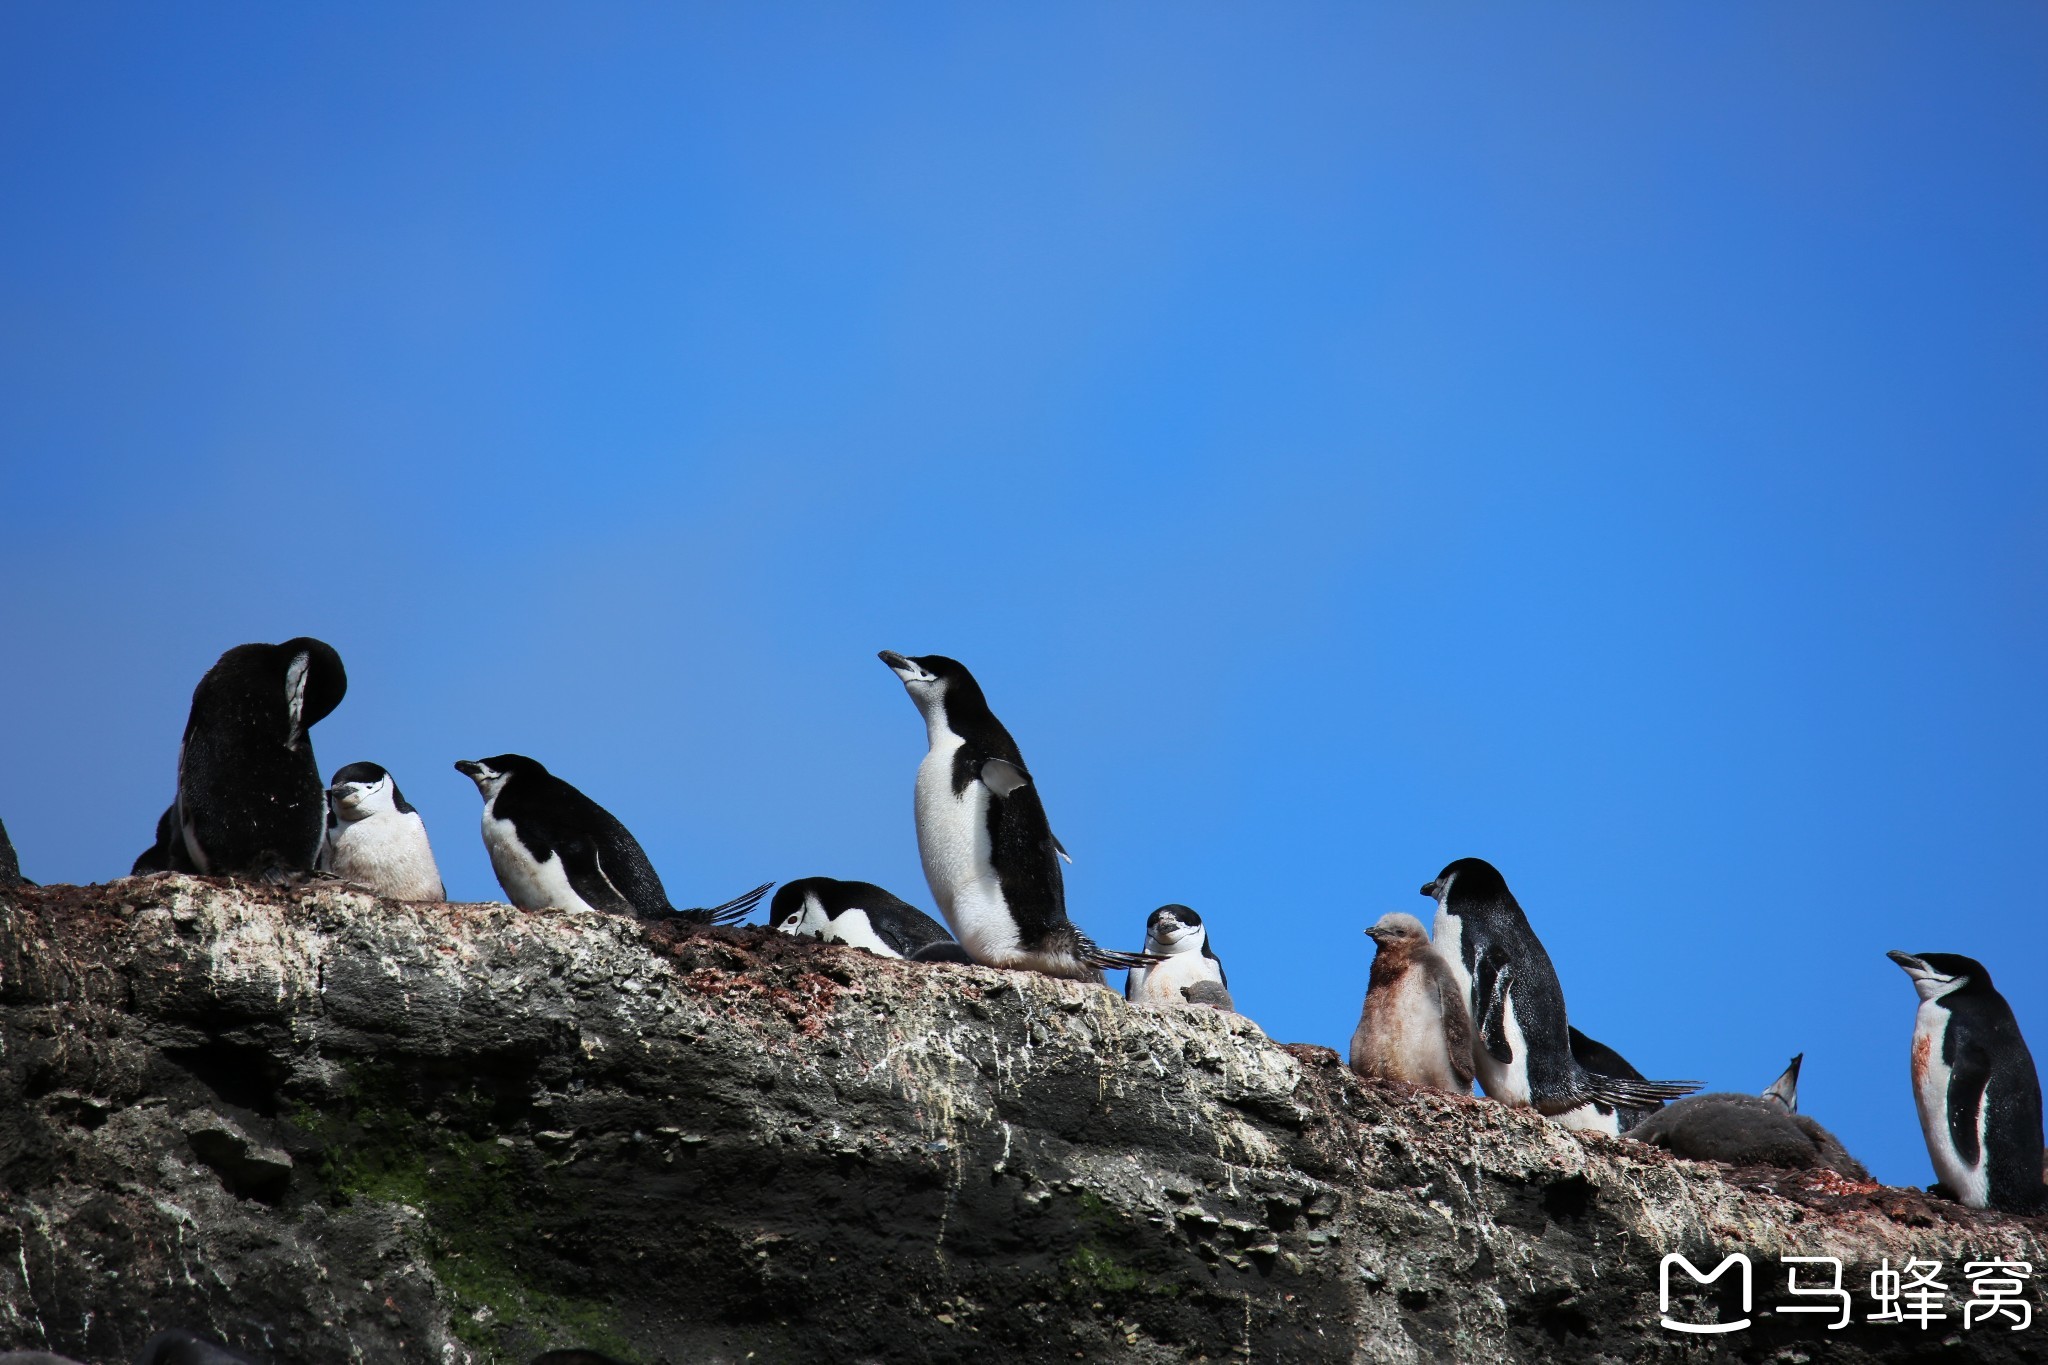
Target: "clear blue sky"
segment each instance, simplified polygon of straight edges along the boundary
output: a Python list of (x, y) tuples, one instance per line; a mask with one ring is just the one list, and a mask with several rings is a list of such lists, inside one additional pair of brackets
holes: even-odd
[(382, 761), (426, 815), (454, 896), (496, 896), (459, 757), (530, 752), (622, 816), (685, 905), (808, 873), (875, 880), (927, 906), (910, 815), (920, 724), (875, 650), (950, 653), (972, 666), (1024, 750), (1067, 847), (1075, 918), (1106, 943), (1135, 948), (1150, 908), (1177, 899), (1205, 912), (1243, 1008), (1278, 1038), (1343, 1045), (1365, 986), (1369, 924), (1459, 855), (1500, 865), (1556, 958), (1575, 1020), (1653, 1074), (1754, 1091), (1804, 1049), (1807, 1107), (1890, 1181), (1931, 1180), (1905, 1076), (1914, 996), (1886, 948), (1984, 957), (2048, 1061), (2048, 932), (2041, 875), (2048, 771), (2048, 11), (2022, 4), (1838, 5), (307, 6), (8, 5), (0, 17), (0, 810), (32, 878), (86, 881), (124, 873), (169, 797), (190, 688), (225, 647), (313, 633), (343, 652), (351, 692), (315, 734), (322, 767)]

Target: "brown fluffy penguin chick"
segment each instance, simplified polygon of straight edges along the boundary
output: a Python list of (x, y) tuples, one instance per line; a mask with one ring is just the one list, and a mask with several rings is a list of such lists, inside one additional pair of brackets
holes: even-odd
[(1351, 1045), (1350, 1066), (1361, 1076), (1469, 1094), (1473, 1076), (1471, 1020), (1464, 995), (1416, 916), (1398, 912), (1387, 914), (1366, 932), (1378, 945), (1361, 1014)]
[(1869, 1180), (1868, 1172), (1829, 1131), (1807, 1116), (1788, 1113), (1778, 1102), (1758, 1096), (1718, 1093), (1683, 1098), (1651, 1116), (1625, 1134), (1629, 1138), (1665, 1148), (1678, 1156), (1738, 1165), (1770, 1165), (1792, 1169), (1827, 1168), (1853, 1180)]

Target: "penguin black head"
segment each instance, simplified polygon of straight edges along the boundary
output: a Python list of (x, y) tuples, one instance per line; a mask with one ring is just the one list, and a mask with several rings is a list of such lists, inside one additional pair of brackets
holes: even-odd
[(1455, 893), (1461, 900), (1510, 898), (1503, 875), (1492, 864), (1475, 857), (1458, 859), (1446, 866), (1435, 879), (1420, 888), (1420, 894), (1444, 903)]
[(927, 712), (943, 702), (950, 710), (965, 703), (968, 707), (986, 710), (986, 701), (978, 684), (968, 669), (956, 660), (941, 655), (907, 656), (885, 649), (877, 655), (900, 679), (921, 712)]
[(820, 936), (831, 917), (819, 893), (834, 880), (822, 877), (809, 877), (786, 882), (777, 889), (771, 901), (768, 926), (778, 932), (798, 936)]
[(1933, 1001), (1964, 992), (1991, 991), (1992, 985), (1988, 970), (1975, 960), (1958, 954), (1932, 953), (1915, 956), (1894, 949), (1886, 955), (1906, 971), (1923, 1001)]
[(1179, 904), (1168, 904), (1155, 909), (1148, 918), (1146, 929), (1146, 952), (1169, 953), (1198, 950), (1205, 940), (1206, 933), (1201, 916), (1189, 907)]
[(372, 762), (356, 762), (337, 770), (330, 781), (327, 795), (336, 819), (348, 821), (364, 818), (388, 807), (402, 813), (413, 813), (415, 809), (404, 797), (387, 770)]
[(486, 800), (496, 795), (511, 778), (524, 775), (548, 777), (548, 770), (538, 761), (519, 754), (504, 754), (485, 759), (456, 761), (454, 767), (472, 779)]

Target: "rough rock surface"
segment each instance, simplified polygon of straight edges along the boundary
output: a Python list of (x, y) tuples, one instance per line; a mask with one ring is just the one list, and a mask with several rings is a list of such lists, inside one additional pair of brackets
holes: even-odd
[[(0, 1347), (51, 1348), (95, 1362), (124, 1361), (156, 1327), (192, 1326), (277, 1362), (522, 1361), (548, 1346), (594, 1345), (630, 1361), (1292, 1361), (2037, 1360), (2048, 1354), (2048, 1325), (1961, 1324), (1962, 1262), (2002, 1256), (2043, 1266), (2048, 1223), (1971, 1212), (1912, 1191), (1851, 1184), (1829, 1173), (1730, 1170), (1559, 1128), (1488, 1102), (1360, 1084), (1323, 1048), (1273, 1045), (1247, 1020), (1203, 1010), (1131, 1008), (1101, 989), (990, 969), (912, 966), (745, 929), (678, 934), (605, 917), (379, 901), (329, 885), (282, 891), (164, 876), (0, 893)], [(1674, 1250), (1709, 1268), (1735, 1249), (1757, 1257), (1754, 1326), (1721, 1338), (1686, 1337), (1659, 1326), (1658, 1259)], [(1869, 1271), (1916, 1256), (1941, 1261), (1955, 1294), (1935, 1328), (1865, 1324)], [(1816, 1318), (1782, 1315), (1785, 1254), (1843, 1258), (1857, 1324), (1831, 1333)], [(1677, 1297), (1673, 1312), (1706, 1322), (1732, 1307), (1732, 1277)]]

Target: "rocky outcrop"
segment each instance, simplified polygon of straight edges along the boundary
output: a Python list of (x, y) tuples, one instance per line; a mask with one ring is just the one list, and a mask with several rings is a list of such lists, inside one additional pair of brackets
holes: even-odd
[[(275, 892), (178, 875), (0, 894), (0, 1344), (122, 1362), (158, 1327), (190, 1326), (277, 1362), (522, 1361), (550, 1346), (595, 1346), (628, 1361), (1423, 1361), (1902, 1360), (2035, 1360), (2048, 1353), (2048, 1325), (1962, 1324), (1965, 1260), (2042, 1261), (2048, 1227), (1818, 1172), (1734, 1170), (1562, 1129), (1497, 1104), (1359, 1083), (1324, 1048), (1274, 1045), (1248, 1020), (1203, 1009), (1138, 1009), (1081, 984), (980, 968), (912, 966), (745, 929), (680, 933), (592, 915), (382, 902), (326, 884)], [(1679, 1251), (1707, 1270), (1736, 1250), (1753, 1257), (1757, 1295), (1750, 1328), (1709, 1340), (1660, 1326), (1659, 1259)], [(1940, 1261), (1952, 1295), (1934, 1328), (1866, 1323), (1870, 1272), (1912, 1258)], [(1784, 1255), (1840, 1257), (1858, 1320), (1844, 1331), (1786, 1313)], [(1739, 1317), (1734, 1275), (1673, 1297), (1673, 1317), (1703, 1323)]]

